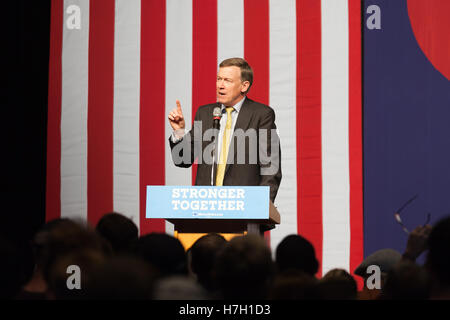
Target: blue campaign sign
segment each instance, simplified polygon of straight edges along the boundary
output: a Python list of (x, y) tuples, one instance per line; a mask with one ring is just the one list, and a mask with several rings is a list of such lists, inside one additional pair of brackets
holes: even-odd
[(147, 186), (146, 218), (183, 219), (269, 219), (269, 186), (226, 186), (222, 187), (210, 186)]

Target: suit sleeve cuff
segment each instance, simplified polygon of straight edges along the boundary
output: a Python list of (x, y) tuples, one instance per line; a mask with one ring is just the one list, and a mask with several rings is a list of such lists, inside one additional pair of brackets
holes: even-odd
[(178, 130), (174, 130), (172, 134), (171, 139), (173, 143), (176, 143), (182, 140), (184, 136), (185, 132), (185, 130), (184, 129), (180, 129)]

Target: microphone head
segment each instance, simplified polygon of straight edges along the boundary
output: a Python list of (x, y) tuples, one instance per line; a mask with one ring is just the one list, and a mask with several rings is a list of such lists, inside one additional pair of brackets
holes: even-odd
[(215, 107), (213, 110), (213, 118), (215, 119), (217, 119), (215, 118), (220, 119), (222, 115), (221, 108), (219, 107)]

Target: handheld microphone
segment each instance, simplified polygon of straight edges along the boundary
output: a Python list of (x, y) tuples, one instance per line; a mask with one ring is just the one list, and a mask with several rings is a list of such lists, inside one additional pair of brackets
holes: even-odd
[(215, 107), (213, 111), (213, 129), (220, 129), (220, 120), (222, 115), (221, 108), (219, 107)]

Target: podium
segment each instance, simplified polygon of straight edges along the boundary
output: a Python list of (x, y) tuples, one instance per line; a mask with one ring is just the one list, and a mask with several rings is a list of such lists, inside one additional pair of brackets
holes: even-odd
[(174, 237), (178, 239), (183, 245), (186, 250), (187, 250), (201, 237), (209, 233), (217, 233), (222, 235), (225, 239), (229, 240), (234, 237), (249, 234), (260, 234), (260, 225), (265, 224), (271, 224), (273, 225), (280, 224), (280, 215), (277, 209), (269, 199), (269, 219), (165, 219), (174, 225)]
[(277, 209), (269, 199), (269, 186), (228, 186), (224, 187), (204, 186), (147, 186), (146, 218), (162, 218), (174, 225), (174, 235), (183, 245), (186, 250), (201, 237), (209, 233), (218, 233), (228, 240), (236, 236), (250, 234), (260, 234), (260, 225), (275, 225), (280, 223), (280, 215)]

